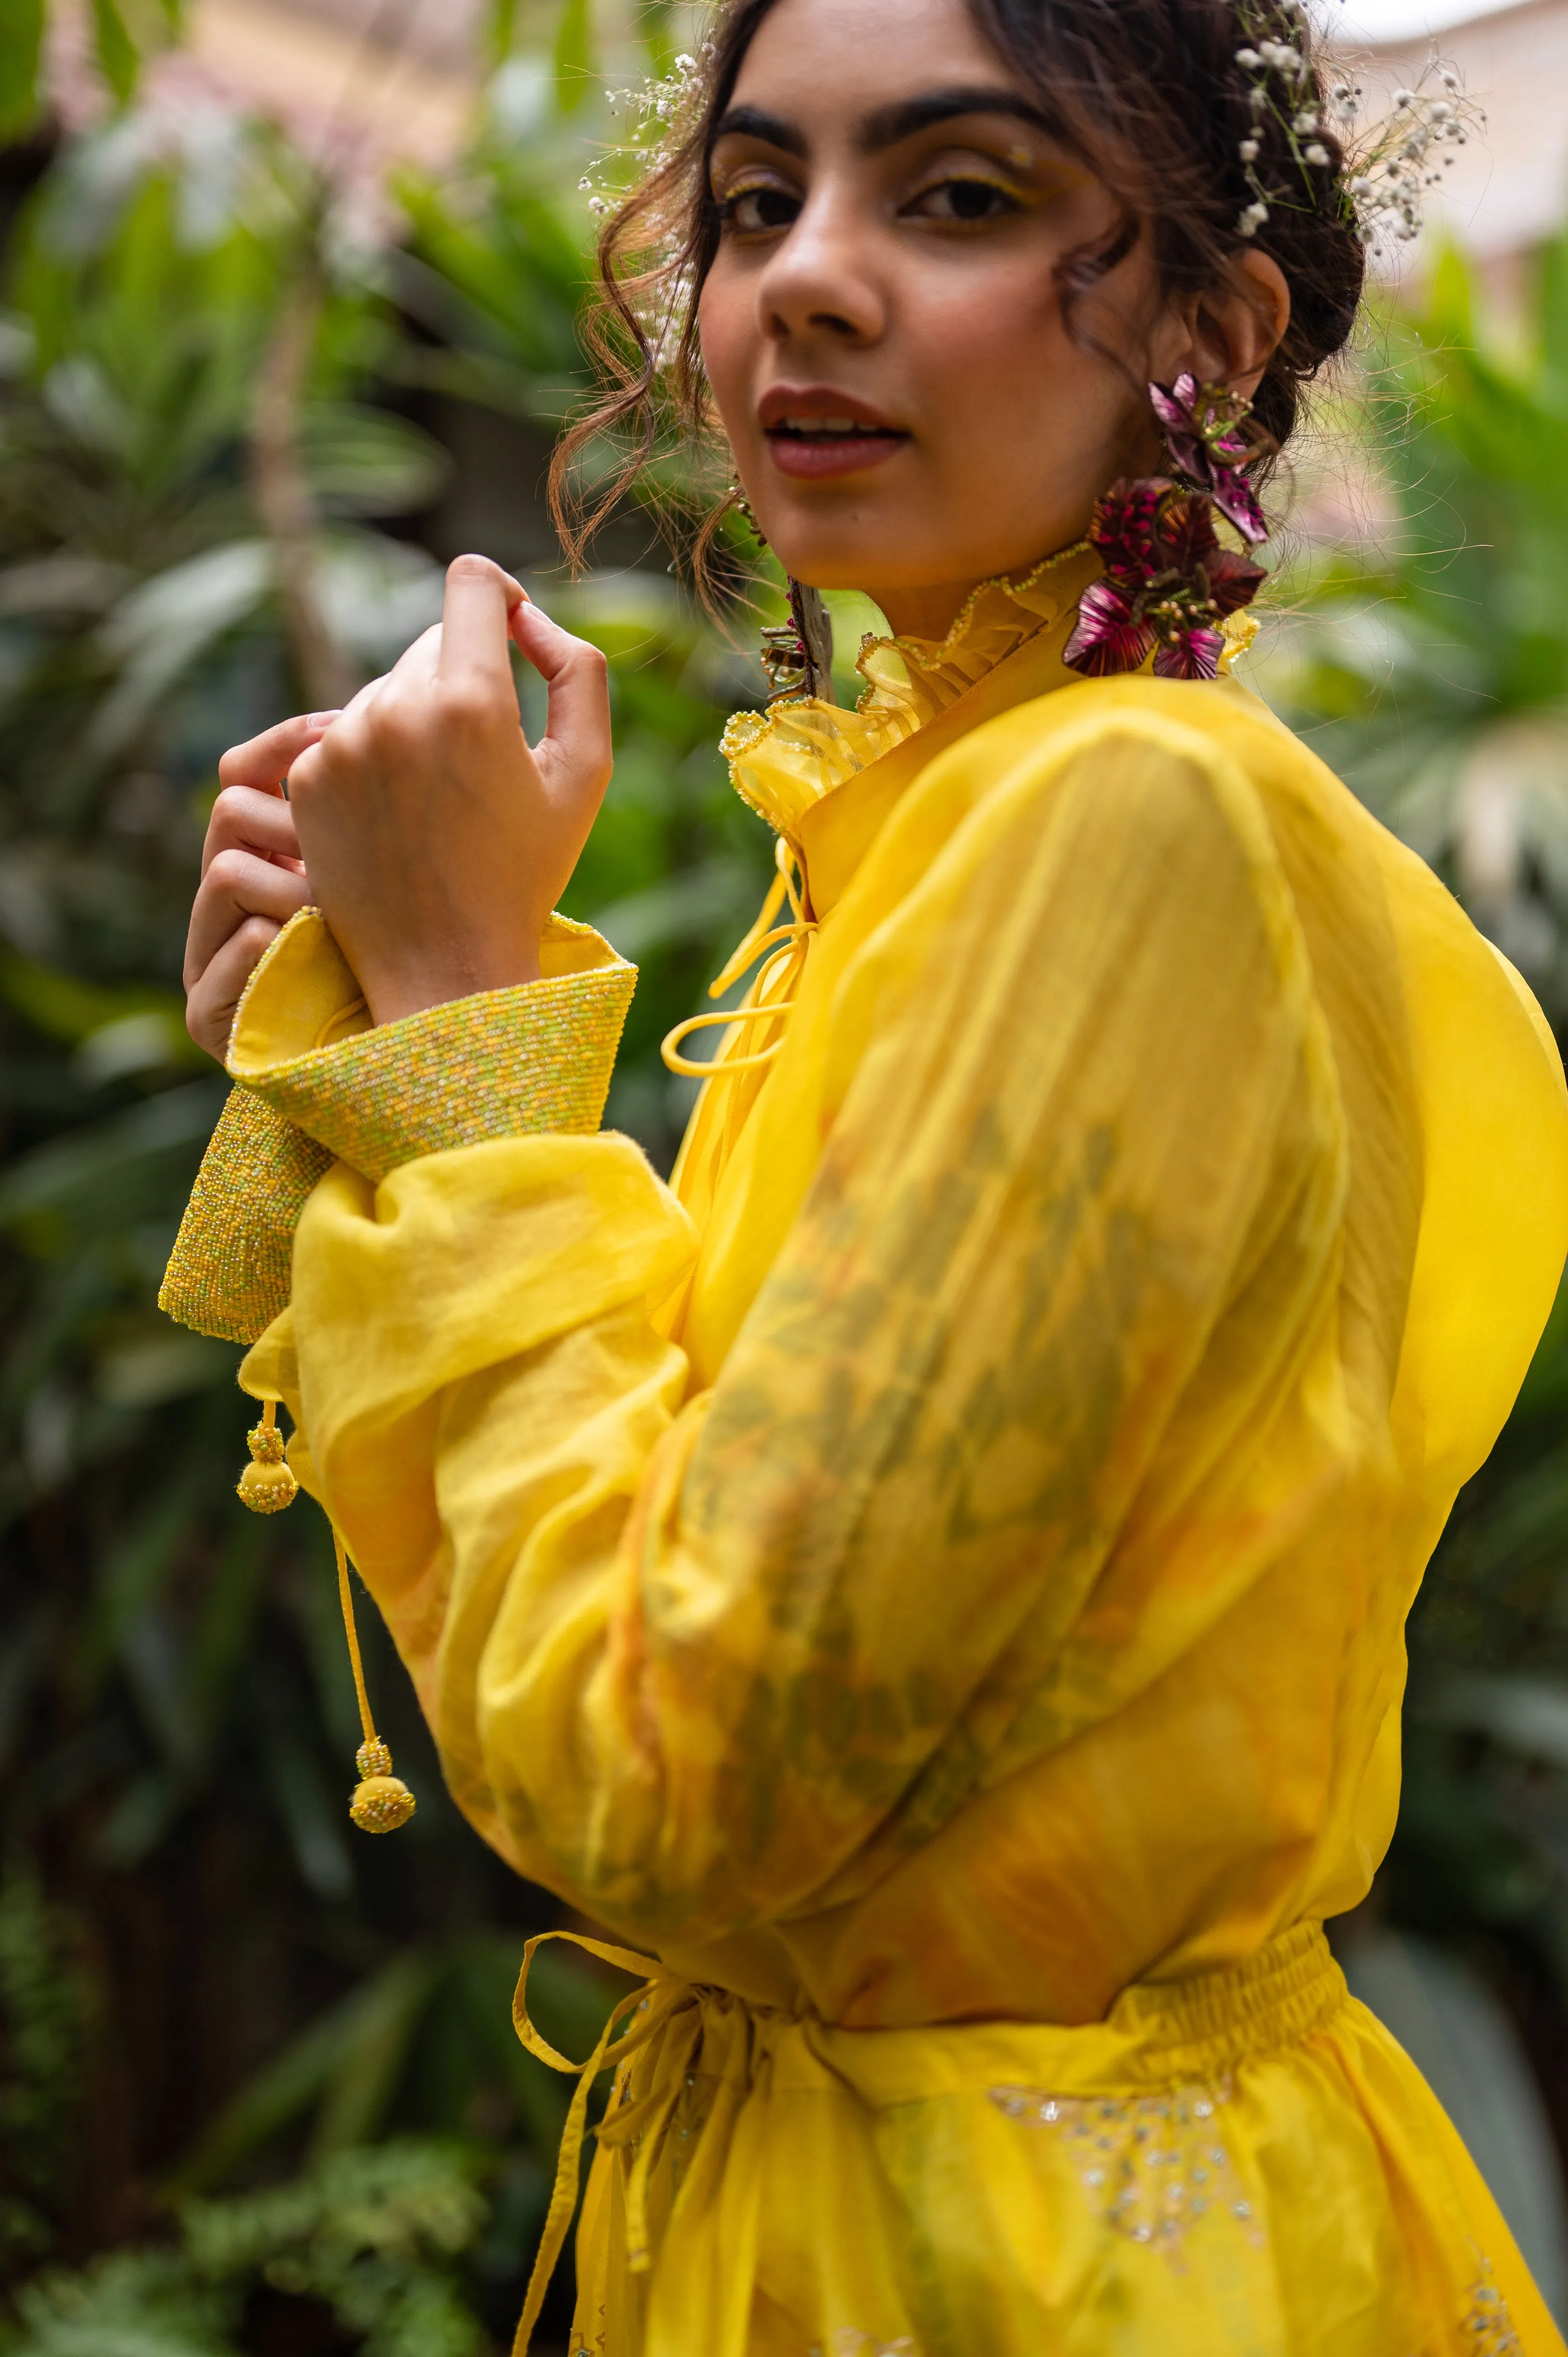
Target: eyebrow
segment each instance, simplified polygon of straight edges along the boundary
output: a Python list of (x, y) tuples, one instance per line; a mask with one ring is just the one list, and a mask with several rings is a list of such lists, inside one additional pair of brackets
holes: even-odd
[[(988, 85), (954, 87), (928, 92), (875, 111), (863, 121), (856, 143), (862, 153), (875, 155), (942, 122), (976, 114), (1001, 116), (1021, 122), (1056, 139), (1063, 138), (1061, 123), (1016, 92)], [(712, 145), (727, 136), (749, 136), (800, 157), (808, 154), (808, 138), (800, 127), (753, 105), (730, 107), (714, 128)]]
[(857, 142), (865, 154), (875, 154), (936, 124), (962, 116), (980, 114), (1004, 117), (1022, 122), (1056, 139), (1063, 135), (1060, 122), (1017, 92), (988, 85), (954, 87), (933, 91), (882, 108), (866, 118)]
[(808, 143), (802, 131), (786, 121), (755, 106), (740, 105), (729, 108), (714, 128), (709, 146), (728, 136), (747, 136), (802, 157), (808, 153)]

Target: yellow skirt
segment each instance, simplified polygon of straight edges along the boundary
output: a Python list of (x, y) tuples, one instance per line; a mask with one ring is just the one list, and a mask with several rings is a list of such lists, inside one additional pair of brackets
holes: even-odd
[[(626, 2008), (622, 2045), (603, 2050), (584, 2070), (547, 2247), (569, 2219), (588, 2073), (618, 2066), (581, 2218), (573, 2357), (1563, 2357), (1563, 2344), (1473, 2162), (1414, 2064), (1347, 1987), (1318, 1925), (1301, 1924), (1241, 1967), (1175, 1985), (1129, 1987), (1103, 2023), (1073, 2029), (1015, 2022), (857, 2031), (768, 2011), (658, 1971)], [(518, 2022), (526, 2044), (565, 2069), (532, 2029), (520, 1984)], [(537, 2281), (518, 2341), (524, 2346), (543, 2280)]]

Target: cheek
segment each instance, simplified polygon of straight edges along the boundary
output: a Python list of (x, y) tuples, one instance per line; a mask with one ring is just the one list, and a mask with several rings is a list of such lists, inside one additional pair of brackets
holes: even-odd
[(1127, 370), (1114, 356), (1137, 346), (1120, 307), (1086, 296), (1065, 311), (1049, 254), (996, 256), (993, 265), (940, 275), (929, 273), (906, 309), (905, 322), (916, 375), (927, 389), (926, 414), (940, 429), (949, 464), (956, 457), (965, 476), (1036, 478), (1043, 465), (1052, 475), (1102, 470), (1109, 452), (1119, 450), (1134, 397)]
[(975, 414), (1007, 406), (1026, 395), (1036, 404), (1051, 387), (1075, 376), (1081, 356), (1065, 329), (1059, 298), (1048, 268), (1030, 258), (999, 261), (994, 267), (929, 274), (906, 315), (920, 378), (942, 388), (942, 401)]
[(732, 436), (748, 422), (751, 412), (751, 393), (759, 340), (756, 324), (756, 305), (750, 288), (719, 256), (703, 285), (698, 306), (698, 343), (703, 369), (725, 429)]

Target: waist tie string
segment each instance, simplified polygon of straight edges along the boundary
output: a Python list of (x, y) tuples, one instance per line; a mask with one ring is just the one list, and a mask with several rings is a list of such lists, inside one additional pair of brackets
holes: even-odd
[[(562, 2136), (551, 2199), (513, 2346), (512, 2357), (526, 2357), (532, 2335), (575, 2210), (588, 2097), (596, 2078), (651, 2041), (682, 2006), (695, 2004), (691, 1983), (667, 1972), (655, 1958), (570, 1932), (553, 1931), (535, 1935), (527, 1942), (512, 2008), (513, 2024), (524, 2048), (549, 2067), (577, 2079)], [(533, 2026), (527, 2009), (526, 1986), (532, 1960), (541, 1944), (563, 1939), (623, 1971), (645, 1975), (643, 1984), (620, 1999), (611, 2011), (592, 2053), (580, 2064), (558, 2053)], [(627, 2255), (629, 2266), (639, 2273), (650, 2265), (647, 2224), (647, 2180), (659, 2143), (656, 2132), (678, 2097), (683, 2078), (675, 2072), (670, 2092), (621, 2106), (599, 2130), (601, 2141), (619, 2147), (641, 2133), (643, 2140), (626, 2186)]]
[[(804, 872), (797, 855), (782, 835), (776, 841), (776, 876), (756, 921), (708, 990), (710, 997), (720, 997), (759, 957), (766, 957), (752, 984), (750, 1005), (737, 1010), (697, 1015), (674, 1027), (661, 1044), (661, 1059), (671, 1071), (710, 1081), (769, 1064), (782, 1049), (782, 1037), (755, 1052), (706, 1060), (694, 1060), (680, 1053), (681, 1044), (699, 1030), (709, 1028), (746, 1027), (787, 1014), (792, 1008), (810, 943), (818, 928), (804, 913)], [(773, 921), (787, 899), (790, 912), (789, 921), (776, 925)], [(766, 996), (771, 985), (776, 995)]]

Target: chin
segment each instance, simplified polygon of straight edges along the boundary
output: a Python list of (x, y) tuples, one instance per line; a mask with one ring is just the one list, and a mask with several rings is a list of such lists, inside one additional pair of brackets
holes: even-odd
[(850, 554), (838, 549), (829, 555), (812, 548), (795, 560), (777, 546), (773, 550), (789, 578), (820, 591), (850, 590), (862, 591), (871, 583), (887, 579), (887, 565), (872, 544)]
[(935, 550), (910, 546), (898, 530), (899, 518), (882, 518), (864, 506), (856, 514), (828, 522), (821, 517), (781, 522), (767, 534), (773, 553), (790, 577), (819, 589), (860, 589), (872, 580), (919, 587), (944, 578), (944, 568)]

